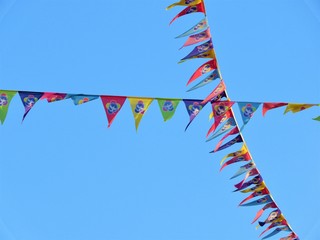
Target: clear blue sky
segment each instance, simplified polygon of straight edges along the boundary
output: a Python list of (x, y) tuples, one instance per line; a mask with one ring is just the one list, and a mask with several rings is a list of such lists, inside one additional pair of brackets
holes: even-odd
[[(240, 145), (215, 154), (209, 154), (217, 142), (205, 143), (205, 135), (211, 124), (208, 120), (210, 106), (205, 107), (185, 133), (184, 129), (189, 120), (182, 102), (171, 120), (163, 122), (157, 103), (153, 102), (136, 132), (130, 106), (126, 103), (111, 127), (107, 129), (107, 121), (100, 99), (75, 107), (71, 100), (48, 104), (44, 101), (38, 102), (21, 125), (23, 107), (17, 95), (12, 101), (5, 124), (0, 127), (1, 144), (0, 153), (0, 239), (7, 240), (204, 240), (256, 239), (260, 233), (250, 223), (259, 207), (237, 208), (238, 203), (248, 195), (233, 192), (233, 185), (241, 179), (228, 180), (240, 165), (230, 167), (219, 173), (219, 161), (225, 154), (238, 149)], [(0, 4), (0, 89), (134, 96), (203, 99), (212, 91), (216, 83), (192, 92), (187, 92), (186, 82), (203, 60), (191, 60), (182, 64), (175, 64), (193, 48), (178, 50), (185, 40), (173, 38), (191, 27), (202, 18), (202, 14), (192, 14), (178, 19), (169, 28), (168, 23), (183, 7), (165, 11), (171, 0), (154, 1), (50, 0), (2, 0)], [(206, 8), (216, 53), (229, 95), (234, 100), (309, 103), (320, 103), (320, 4), (318, 0), (206, 0)], [(260, 108), (243, 132), (247, 145), (273, 196), (292, 227), (303, 240), (320, 240), (319, 193), (320, 185), (319, 122), (311, 120), (320, 114), (320, 108), (314, 108), (295, 114), (289, 113), (284, 116), (283, 108), (270, 111), (263, 119)]]

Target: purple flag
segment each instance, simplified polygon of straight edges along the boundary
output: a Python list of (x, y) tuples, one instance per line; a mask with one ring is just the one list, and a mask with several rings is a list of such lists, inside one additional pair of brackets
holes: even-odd
[(240, 134), (238, 135), (233, 139), (221, 146), (217, 149), (210, 152), (211, 153), (213, 153), (227, 148), (235, 144), (235, 143), (239, 143), (244, 141), (243, 140)]
[(183, 102), (184, 102), (188, 113), (190, 117), (190, 120), (185, 129), (186, 130), (197, 115), (202, 109), (205, 105), (206, 104), (201, 104), (202, 100), (190, 100), (184, 99)]

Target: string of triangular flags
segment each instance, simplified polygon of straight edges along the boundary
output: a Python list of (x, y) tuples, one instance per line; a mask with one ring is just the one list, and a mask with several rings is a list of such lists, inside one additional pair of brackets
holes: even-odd
[[(212, 115), (214, 122), (207, 133), (207, 137), (212, 134), (207, 140), (211, 140), (225, 133), (211, 153), (223, 150), (237, 143), (241, 143), (242, 147), (238, 151), (227, 154), (220, 162), (221, 167), (220, 172), (229, 165), (237, 163), (245, 162), (231, 178), (232, 179), (244, 174), (243, 180), (236, 184), (234, 192), (249, 193), (251, 194), (239, 203), (239, 206), (263, 206), (256, 214), (252, 222), (253, 224), (262, 216), (265, 211), (269, 211), (268, 215), (264, 221), (258, 221), (258, 227), (267, 226), (265, 230), (261, 232), (262, 239), (267, 239), (281, 232), (288, 232), (287, 236), (280, 238), (280, 240), (299, 240), (298, 236), (293, 230), (285, 217), (273, 198), (266, 184), (251, 155), (245, 142), (241, 131), (251, 118), (261, 103), (253, 102), (238, 102), (243, 122), (243, 126), (240, 128), (237, 122), (232, 108), (235, 102), (229, 99), (226, 89), (218, 64), (211, 37), (210, 29), (206, 15), (206, 10), (204, 0), (181, 0), (167, 7), (167, 10), (175, 6), (187, 6), (172, 19), (169, 25), (179, 18), (188, 14), (195, 13), (200, 13), (204, 14), (204, 18), (190, 29), (175, 38), (188, 37), (182, 48), (196, 44), (199, 44), (185, 57), (181, 59), (179, 63), (192, 59), (201, 58), (209, 58), (209, 61), (201, 65), (192, 75), (188, 80), (187, 85), (193, 82), (203, 75), (209, 75), (187, 91), (190, 91), (206, 85), (219, 78), (220, 82), (217, 86), (202, 103), (211, 102), (212, 110)], [(263, 103), (263, 115), (270, 109), (288, 105), (284, 113), (290, 111), (297, 112), (319, 104), (291, 104), (280, 102), (277, 103)], [(224, 144), (222, 143), (228, 136), (236, 135), (233, 139)], [(227, 97), (225, 102), (220, 100)], [(319, 120), (320, 116), (313, 119)], [(216, 128), (221, 125), (219, 129)]]
[[(135, 121), (135, 126), (137, 130), (141, 120), (144, 115), (153, 101), (157, 101), (164, 121), (166, 121), (172, 118), (180, 102), (183, 101), (190, 119), (186, 127), (186, 130), (197, 115), (209, 101), (213, 104), (217, 105), (220, 116), (223, 116), (224, 106), (237, 103), (243, 120), (243, 126), (248, 123), (249, 120), (260, 105), (262, 104), (262, 114), (264, 115), (269, 110), (279, 107), (286, 106), (284, 113), (291, 112), (295, 113), (314, 106), (320, 106), (320, 104), (300, 103), (295, 103), (259, 102), (225, 101), (219, 100), (223, 97), (226, 97), (225, 86), (223, 79), (213, 92), (212, 96), (203, 100), (199, 99), (185, 99), (169, 98), (149, 97), (127, 96), (101, 95), (80, 94), (24, 91), (0, 90), (0, 121), (2, 125), (6, 118), (10, 103), (13, 97), (18, 93), (25, 109), (22, 122), (38, 100), (46, 100), (50, 103), (67, 99), (71, 99), (76, 106), (100, 98), (108, 120), (108, 127), (110, 127), (114, 119), (121, 109), (127, 98), (129, 101)], [(224, 123), (223, 127), (209, 138), (208, 141), (222, 134), (230, 128), (227, 127), (235, 126), (235, 123), (230, 120)], [(208, 117), (215, 119), (217, 123), (217, 117), (212, 114)], [(207, 137), (217, 126), (214, 125), (214, 129), (211, 128), (207, 135)], [(219, 99), (215, 96), (219, 95)]]

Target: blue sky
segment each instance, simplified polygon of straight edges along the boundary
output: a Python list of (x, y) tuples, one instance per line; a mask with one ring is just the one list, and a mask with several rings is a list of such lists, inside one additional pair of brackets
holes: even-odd
[[(260, 233), (250, 223), (259, 207), (237, 208), (238, 203), (247, 195), (233, 192), (233, 185), (241, 179), (228, 180), (240, 165), (232, 166), (219, 173), (219, 161), (225, 154), (238, 149), (240, 145), (215, 154), (209, 154), (217, 142), (205, 143), (205, 135), (212, 122), (208, 122), (209, 106), (203, 109), (185, 133), (184, 129), (188, 121), (188, 115), (182, 102), (171, 120), (164, 123), (156, 102), (152, 103), (136, 132), (128, 100), (111, 127), (107, 129), (107, 121), (100, 99), (75, 107), (71, 100), (48, 104), (44, 101), (38, 102), (21, 125), (24, 109), (17, 95), (12, 101), (5, 124), (0, 129), (2, 140), (0, 163), (0, 238), (6, 240), (85, 240), (125, 240), (163, 240), (256, 239)], [(187, 92), (186, 82), (196, 68), (205, 61), (199, 59), (177, 64), (192, 48), (178, 50), (186, 39), (173, 39), (203, 18), (202, 14), (192, 14), (178, 19), (169, 28), (168, 23), (183, 8), (165, 9), (172, 2), (168, 0), (159, 1), (43, 0), (5, 0), (0, 2), (0, 89), (153, 97), (203, 99), (213, 90), (217, 82), (192, 92)], [(242, 0), (212, 0), (205, 3), (219, 65), (231, 99), (237, 101), (320, 103), (320, 46), (320, 3), (316, 0)], [(262, 118), (260, 108), (244, 130), (243, 135), (251, 153), (271, 193), (292, 227), (302, 239), (315, 240), (320, 238), (319, 197), (320, 182), (319, 173), (319, 122), (311, 120), (320, 114), (319, 108), (312, 108), (299, 113), (283, 115), (282, 107), (269, 112)]]

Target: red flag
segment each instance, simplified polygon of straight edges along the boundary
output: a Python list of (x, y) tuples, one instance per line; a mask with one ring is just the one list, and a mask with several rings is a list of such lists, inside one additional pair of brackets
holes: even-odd
[(271, 202), (271, 203), (266, 204), (263, 208), (258, 211), (256, 215), (251, 224), (252, 224), (259, 219), (265, 210), (269, 208), (278, 208), (275, 202)]
[(242, 161), (246, 161), (251, 160), (251, 157), (249, 153), (247, 151), (246, 153), (239, 156), (234, 157), (224, 163), (220, 169), (221, 172), (225, 167), (234, 163)]
[(266, 102), (262, 104), (264, 105), (263, 106), (262, 113), (264, 117), (266, 113), (266, 112), (271, 109), (276, 108), (283, 106), (285, 106), (289, 103), (284, 103), (280, 102), (276, 103), (271, 103)]
[(65, 99), (65, 98), (67, 94), (63, 93), (55, 93), (45, 92), (40, 99), (43, 100), (41, 99), (45, 99), (50, 103), (56, 101), (57, 101)]
[(182, 47), (180, 49), (184, 47), (189, 46), (194, 44), (199, 43), (203, 41), (208, 40), (210, 37), (211, 39), (210, 28), (207, 28), (206, 30), (196, 34), (189, 36), (189, 37)]
[(253, 192), (253, 193), (239, 203), (239, 206), (246, 202), (247, 201), (255, 197), (259, 196), (268, 195), (270, 193), (268, 189), (266, 188), (262, 189), (263, 190)]
[(226, 117), (228, 118), (232, 116), (232, 111), (230, 110), (234, 102), (230, 101), (220, 101), (218, 102), (213, 102), (212, 105), (212, 110), (214, 119), (214, 123), (213, 124), (210, 128), (207, 133), (207, 138), (210, 134), (210, 133), (214, 132), (216, 128), (221, 122), (224, 117)]
[(265, 233), (271, 229), (275, 227), (281, 226), (284, 225), (288, 225), (287, 221), (284, 219), (280, 218), (280, 220), (276, 221), (275, 221), (271, 224), (262, 232), (261, 233), (259, 236), (260, 237)]
[(179, 13), (173, 18), (169, 24), (170, 25), (178, 18), (185, 15), (192, 13), (198, 12), (202, 12), (202, 13), (206, 14), (205, 11), (205, 7), (203, 3), (204, 2), (199, 2), (201, 3), (196, 4), (198, 5), (190, 6), (187, 7)]
[(203, 104), (207, 103), (207, 102), (223, 93), (225, 91), (226, 87), (223, 80), (220, 81), (220, 82), (214, 90), (200, 103)]
[(215, 69), (217, 69), (217, 63), (216, 59), (212, 59), (202, 65), (196, 70), (187, 83), (187, 85), (188, 85), (196, 79), (202, 75), (211, 71)]
[(126, 97), (116, 96), (101, 96), (101, 98), (106, 114), (108, 121), (109, 122), (108, 127), (111, 125), (118, 112), (119, 112), (124, 103), (126, 99)]

